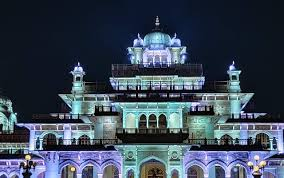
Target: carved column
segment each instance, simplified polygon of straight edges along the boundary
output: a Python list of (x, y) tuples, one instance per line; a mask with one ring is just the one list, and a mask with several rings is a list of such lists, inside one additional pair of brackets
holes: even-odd
[(45, 163), (46, 167), (45, 176), (47, 178), (57, 178), (59, 177), (58, 173), (58, 169), (59, 163), (58, 156), (57, 152), (47, 152), (45, 156)]

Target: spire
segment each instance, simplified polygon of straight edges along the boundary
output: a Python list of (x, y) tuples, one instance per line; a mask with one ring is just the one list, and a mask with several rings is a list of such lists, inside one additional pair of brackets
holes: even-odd
[(159, 27), (160, 23), (159, 21), (159, 17), (157, 15), (156, 17), (155, 26), (158, 27)]
[(137, 36), (138, 36), (138, 39), (141, 39), (140, 34), (139, 32)]
[(232, 70), (236, 70), (235, 66), (235, 62), (233, 61), (231, 65), (229, 66), (229, 70), (232, 71)]

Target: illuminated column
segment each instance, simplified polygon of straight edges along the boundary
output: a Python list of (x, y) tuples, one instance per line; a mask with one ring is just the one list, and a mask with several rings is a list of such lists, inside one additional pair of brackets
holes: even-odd
[(46, 155), (45, 160), (45, 164), (46, 168), (45, 175), (46, 178), (57, 178), (59, 177), (58, 173), (58, 169), (59, 163), (58, 156), (56, 152), (48, 152)]
[(276, 175), (277, 178), (284, 177), (284, 167), (283, 166), (279, 166), (278, 168), (277, 166), (277, 177)]
[(71, 145), (71, 138), (72, 140), (71, 135), (71, 128), (69, 124), (64, 124), (64, 145)]
[(36, 141), (35, 134), (35, 130), (30, 129), (32, 130), (30, 130), (29, 143), (29, 149), (30, 151), (35, 150), (35, 139)]
[(71, 104), (72, 106), (72, 114), (81, 114), (82, 112), (82, 101), (76, 101), (76, 97), (82, 97), (83, 94), (85, 89), (83, 78), (85, 74), (85, 73), (82, 67), (81, 68), (79, 61), (76, 67), (75, 65), (73, 72), (72, 70), (71, 73), (73, 76), (73, 82), (72, 89), (71, 91), (74, 97), (74, 98)]
[(277, 147), (279, 152), (283, 153), (283, 131), (281, 130), (276, 132), (278, 132), (278, 134), (277, 139), (278, 137), (277, 142)]
[(82, 178), (82, 174), (81, 173), (77, 173), (77, 178)]
[(215, 166), (211, 166), (213, 167), (209, 168), (209, 176), (213, 178), (215, 178), (216, 174), (216, 171)]
[(103, 178), (103, 174), (101, 173), (99, 173), (98, 176), (98, 178)]
[(240, 139), (242, 140), (246, 140), (250, 137), (248, 135), (248, 131), (247, 127), (249, 126), (242, 124), (241, 123), (240, 134)]

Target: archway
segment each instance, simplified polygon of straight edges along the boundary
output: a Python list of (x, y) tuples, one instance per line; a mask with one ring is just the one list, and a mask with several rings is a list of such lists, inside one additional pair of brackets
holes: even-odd
[(128, 170), (127, 173), (127, 178), (134, 178), (134, 172), (131, 168), (131, 170)]
[(90, 137), (86, 135), (83, 135), (79, 137), (79, 145), (90, 145)]
[(171, 178), (179, 178), (179, 173), (175, 168), (171, 173)]
[(276, 178), (272, 173), (265, 171), (263, 173), (263, 178)]
[(126, 125), (126, 128), (136, 128), (135, 119), (135, 115), (131, 113), (130, 113), (126, 115), (126, 123), (125, 121)]
[(264, 149), (269, 149), (270, 147), (270, 140), (268, 135), (264, 133), (260, 133), (256, 135), (256, 143), (262, 145)]
[(155, 160), (156, 159), (152, 159), (148, 161), (147, 161), (140, 166), (140, 178), (166, 178), (166, 169), (164, 164), (159, 161)]
[(76, 176), (77, 171), (75, 167), (71, 165), (68, 165), (64, 167), (61, 172), (61, 178), (77, 178), (77, 174)]
[(87, 165), (82, 171), (82, 178), (97, 178), (98, 176), (97, 172), (93, 165)]
[(157, 128), (157, 119), (155, 115), (153, 114), (152, 113), (149, 117), (149, 122), (148, 120), (149, 124), (149, 128)]
[(232, 166), (231, 173), (231, 178), (247, 178), (246, 173), (246, 171), (244, 167), (239, 164), (236, 164), (233, 168)]
[(147, 122), (146, 115), (142, 114), (139, 119), (139, 123), (138, 127), (144, 129), (142, 128), (147, 128)]
[(9, 178), (5, 175), (3, 173), (0, 177), (1, 178)]
[(108, 165), (108, 166), (104, 168), (103, 177), (104, 178), (119, 178), (119, 172), (118, 168), (114, 165)]
[(46, 134), (43, 138), (43, 147), (47, 146), (48, 145), (56, 145), (57, 141), (56, 143), (56, 136), (54, 134), (50, 133)]
[(220, 165), (216, 164), (215, 165), (209, 168), (209, 177), (212, 178), (225, 178), (225, 171)]
[(167, 123), (166, 116), (163, 114), (162, 113), (159, 117), (159, 122), (158, 120), (159, 124), (159, 128), (167, 128)]
[(187, 171), (187, 178), (204, 178), (204, 173), (202, 168), (196, 165), (189, 167)]
[(233, 138), (227, 134), (223, 135), (220, 139), (220, 144), (223, 145), (232, 145), (233, 143)]

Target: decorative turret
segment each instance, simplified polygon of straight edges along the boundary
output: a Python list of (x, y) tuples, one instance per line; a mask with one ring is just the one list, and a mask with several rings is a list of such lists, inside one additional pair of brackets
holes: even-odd
[(230, 102), (231, 114), (233, 118), (239, 118), (241, 111), (241, 101), (238, 95), (239, 92), (241, 92), (239, 76), (241, 72), (241, 70), (238, 70), (235, 66), (234, 60), (233, 63), (229, 66), (229, 70), (227, 72), (229, 76), (228, 90), (230, 93)]
[(236, 69), (234, 61), (233, 62), (229, 67), (229, 70), (227, 72), (229, 76), (229, 84), (228, 88), (229, 92), (241, 92), (240, 83), (239, 76), (241, 72), (241, 70)]
[(9, 133), (13, 132), (15, 123), (17, 123), (17, 120), (16, 113), (13, 112), (12, 104), (11, 100), (5, 97), (0, 96), (0, 133)]
[(83, 76), (84, 78), (85, 73), (82, 67), (81, 68), (79, 61), (77, 65), (77, 66), (74, 67), (73, 71), (71, 71), (71, 73), (73, 76), (73, 80), (72, 93), (74, 94), (78, 94), (83, 93), (85, 88), (84, 85)]

